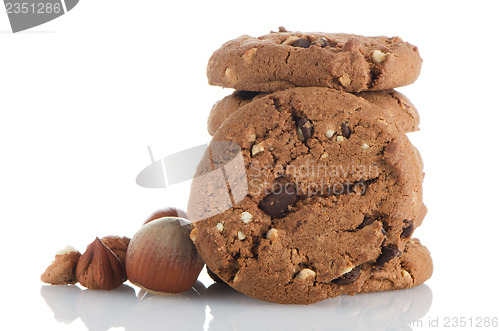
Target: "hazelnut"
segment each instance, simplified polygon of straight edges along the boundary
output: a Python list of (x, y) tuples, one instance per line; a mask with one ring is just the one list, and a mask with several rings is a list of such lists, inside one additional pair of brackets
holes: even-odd
[(129, 244), (130, 240), (131, 239), (126, 237), (112, 236), (108, 236), (100, 239), (102, 243), (112, 251), (118, 258), (122, 264), (124, 267), (125, 265), (125, 260), (127, 248)]
[(126, 262), (126, 269), (130, 282), (149, 292), (164, 294), (171, 294), (184, 292), (190, 289), (195, 283), (204, 263), (190, 238), (191, 227), (185, 219), (167, 217), (158, 219), (143, 226), (134, 236), (131, 240), (127, 251)]
[(143, 223), (144, 225), (154, 220), (165, 217), (178, 217), (187, 219), (187, 215), (186, 212), (180, 209), (172, 207), (168, 207), (163, 209), (158, 210), (155, 212)]
[(67, 246), (66, 248), (56, 253), (54, 261), (49, 265), (45, 271), (41, 276), (41, 280), (46, 283), (54, 285), (65, 285), (74, 284), (77, 282), (76, 275), (76, 267), (79, 259), (81, 255), (77, 250), (70, 246)]
[(119, 287), (127, 278), (124, 267), (117, 256), (106, 246), (102, 243), (100, 239), (96, 237), (96, 238), (87, 248), (83, 255), (79, 259), (76, 269), (76, 276), (79, 283), (83, 286), (93, 290), (97, 290), (101, 289), (106, 290), (111, 290)]

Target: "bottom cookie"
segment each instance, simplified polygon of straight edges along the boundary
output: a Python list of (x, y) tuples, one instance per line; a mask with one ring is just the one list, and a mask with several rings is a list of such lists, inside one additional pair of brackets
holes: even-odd
[(300, 274), (287, 285), (277, 288), (271, 288), (266, 284), (262, 284), (257, 277), (250, 283), (228, 284), (241, 292), (256, 299), (277, 303), (288, 304), (310, 304), (341, 295), (353, 295), (360, 293), (377, 292), (412, 288), (420, 285), (431, 277), (433, 270), (432, 260), (429, 252), (426, 247), (422, 245), (418, 239), (412, 239), (407, 242), (405, 250), (399, 257), (393, 258), (380, 266), (375, 263), (366, 263), (355, 268), (330, 283), (315, 282), (313, 270), (310, 274)]

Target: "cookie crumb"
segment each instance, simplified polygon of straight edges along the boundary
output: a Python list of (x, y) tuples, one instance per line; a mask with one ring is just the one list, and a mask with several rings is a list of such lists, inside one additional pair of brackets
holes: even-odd
[(240, 221), (241, 220), (246, 224), (252, 221), (253, 217), (254, 216), (250, 213), (245, 211), (246, 212), (241, 213), (240, 217)]

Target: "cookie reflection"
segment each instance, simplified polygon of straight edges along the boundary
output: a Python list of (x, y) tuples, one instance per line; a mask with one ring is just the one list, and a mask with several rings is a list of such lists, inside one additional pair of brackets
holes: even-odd
[[(425, 284), (409, 290), (364, 294), (360, 294), (353, 296), (343, 296), (306, 306), (296, 305), (282, 305), (263, 302), (248, 297), (232, 289), (228, 285), (214, 284), (207, 289), (206, 299), (213, 318), (210, 322), (209, 331), (222, 330), (258, 330), (262, 329), (285, 330), (309, 330), (313, 325), (315, 330), (412, 330), (411, 323), (421, 319), (428, 311), (432, 302), (432, 290)], [(242, 321), (251, 321), (251, 323), (242, 323)]]

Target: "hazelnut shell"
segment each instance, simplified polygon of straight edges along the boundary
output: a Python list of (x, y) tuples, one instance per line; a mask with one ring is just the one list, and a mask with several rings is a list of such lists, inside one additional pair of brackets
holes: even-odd
[(126, 261), (126, 270), (130, 282), (150, 292), (164, 294), (173, 294), (187, 291), (194, 285), (204, 264), (189, 236), (191, 228), (185, 219), (170, 217), (165, 217), (153, 221), (143, 226), (130, 241), (127, 252)]
[(144, 225), (154, 220), (165, 217), (178, 217), (187, 219), (188, 218), (186, 212), (180, 209), (173, 207), (169, 207), (162, 209), (158, 210), (151, 215), (144, 223)]

